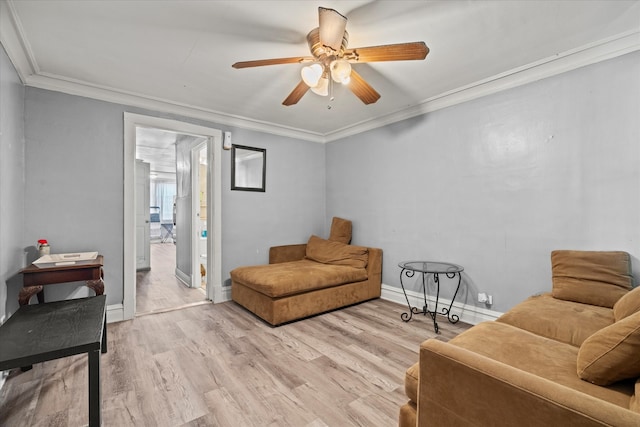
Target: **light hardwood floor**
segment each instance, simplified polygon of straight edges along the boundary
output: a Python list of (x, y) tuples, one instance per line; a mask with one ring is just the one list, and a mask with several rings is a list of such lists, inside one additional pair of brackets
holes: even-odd
[[(203, 305), (139, 317), (133, 320), (108, 325), (108, 353), (101, 355), (103, 426), (396, 426), (399, 407), (406, 401), (403, 382), (405, 370), (418, 359), (419, 342), (434, 335), (430, 319), (420, 315), (406, 324), (399, 318), (405, 307), (383, 300), (374, 300), (275, 328), (269, 326), (233, 302)], [(12, 371), (0, 395), (0, 426), (82, 426), (87, 424), (87, 356), (75, 356), (35, 365), (29, 372)], [(441, 333), (437, 339), (448, 340), (469, 326), (462, 324), (452, 325), (440, 319)]]
[(206, 295), (203, 288), (187, 288), (175, 275), (176, 261), (176, 245), (170, 242), (165, 243), (151, 243), (151, 270), (136, 272), (136, 315), (142, 315), (206, 301)]

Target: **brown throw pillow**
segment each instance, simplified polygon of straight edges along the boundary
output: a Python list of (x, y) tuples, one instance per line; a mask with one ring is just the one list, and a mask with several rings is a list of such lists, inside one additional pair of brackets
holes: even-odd
[(328, 240), (340, 242), (348, 245), (351, 241), (352, 235), (352, 222), (348, 220), (336, 217), (332, 218), (332, 222), (329, 239)]
[(631, 291), (627, 293), (621, 298), (616, 302), (613, 308), (614, 318), (616, 322), (630, 315), (640, 311), (640, 287), (636, 287)]
[(605, 386), (623, 380), (640, 376), (640, 312), (637, 312), (591, 335), (580, 347), (577, 358), (577, 375), (582, 379), (598, 385)]
[(306, 258), (318, 262), (326, 264), (352, 266), (350, 267), (363, 268), (367, 267), (368, 257), (368, 249), (365, 247), (350, 245), (338, 242), (326, 240), (312, 234), (307, 244), (306, 251)]
[(553, 297), (565, 300), (611, 308), (623, 296), (631, 289), (631, 266), (629, 254), (621, 251), (584, 251), (558, 250), (552, 252), (551, 257), (552, 265)]

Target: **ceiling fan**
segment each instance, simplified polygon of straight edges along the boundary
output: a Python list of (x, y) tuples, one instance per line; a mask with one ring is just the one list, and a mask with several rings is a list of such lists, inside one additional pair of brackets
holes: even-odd
[(319, 26), (308, 33), (307, 40), (312, 56), (281, 58), (237, 62), (231, 66), (237, 69), (272, 65), (296, 63), (311, 63), (300, 70), (302, 79), (285, 100), (282, 105), (288, 106), (296, 104), (306, 93), (310, 89), (315, 93), (322, 96), (328, 96), (334, 82), (345, 84), (364, 104), (373, 104), (380, 98), (380, 94), (370, 85), (352, 68), (351, 64), (385, 61), (412, 60), (424, 60), (430, 49), (422, 42), (416, 42), (347, 49), (348, 39), (348, 34), (346, 30), (347, 18), (335, 10), (319, 6)]

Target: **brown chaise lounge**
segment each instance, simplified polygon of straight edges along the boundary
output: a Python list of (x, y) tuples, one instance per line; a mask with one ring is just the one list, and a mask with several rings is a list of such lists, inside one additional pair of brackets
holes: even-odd
[(278, 246), (270, 248), (268, 265), (238, 267), (230, 272), (232, 283), (232, 300), (241, 305), (267, 322), (274, 326), (379, 297), (381, 293), (382, 249), (351, 245), (351, 221), (333, 217), (330, 236), (328, 241), (312, 235), (307, 244)]
[(604, 426), (640, 426), (640, 286), (632, 290), (630, 258), (626, 252), (554, 251), (552, 255), (552, 292), (527, 299), (493, 322), (480, 323), (447, 342), (430, 339), (420, 345), (419, 362), (408, 369), (405, 378), (405, 389), (410, 401), (400, 409), (400, 426)]

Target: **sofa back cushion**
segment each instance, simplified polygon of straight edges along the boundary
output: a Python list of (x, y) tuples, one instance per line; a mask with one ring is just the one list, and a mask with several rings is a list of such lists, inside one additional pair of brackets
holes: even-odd
[(305, 258), (318, 262), (326, 264), (349, 266), (359, 268), (366, 268), (368, 261), (368, 250), (366, 247), (350, 245), (335, 241), (326, 240), (312, 234), (307, 244)]
[(637, 312), (640, 311), (640, 287), (637, 287), (623, 296), (615, 303), (613, 309), (614, 316), (615, 322)]
[(625, 379), (636, 378), (640, 376), (640, 312), (637, 312), (593, 334), (581, 345), (577, 358), (577, 375), (582, 379), (601, 386), (606, 386)]
[(329, 239), (328, 240), (340, 242), (348, 245), (351, 241), (352, 235), (352, 221), (336, 217), (335, 216), (332, 220)]
[(551, 253), (553, 287), (552, 294), (555, 298), (612, 308), (616, 302), (630, 290), (632, 286), (630, 257), (628, 253), (619, 251), (586, 251), (556, 250)]

